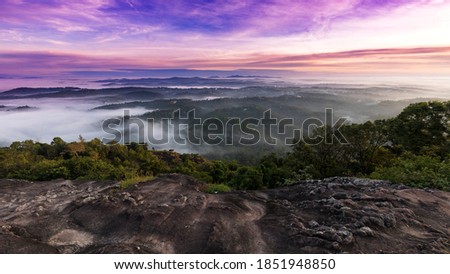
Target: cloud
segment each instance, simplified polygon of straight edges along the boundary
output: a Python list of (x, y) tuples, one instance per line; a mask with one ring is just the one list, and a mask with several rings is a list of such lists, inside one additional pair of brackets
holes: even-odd
[(404, 7), (432, 5), (436, 1), (412, 0), (389, 1), (369, 0), (348, 0), (326, 1), (292, 0), (251, 0), (243, 1), (239, 0), (221, 1), (216, 0), (206, 1), (194, 0), (190, 1), (180, 0), (167, 1), (163, 0), (146, 1), (142, 0), (97, 0), (67, 1), (57, 0), (45, 1), (29, 0), (27, 1), (5, 1), (0, 12), (0, 22), (5, 26), (21, 28), (31, 26), (50, 29), (65, 33), (70, 32), (96, 32), (103, 33), (108, 30), (120, 29), (132, 26), (156, 28), (171, 32), (228, 33), (243, 32), (247, 34), (252, 33), (258, 35), (284, 35), (294, 33), (300, 33), (326, 29), (328, 24), (348, 18), (365, 17), (387, 13), (397, 8)]
[(0, 73), (6, 72), (21, 75), (31, 75), (35, 74), (42, 75), (58, 75), (60, 76), (66, 72), (76, 70), (113, 70), (113, 69), (126, 67), (132, 64), (136, 66), (136, 60), (128, 60), (125, 58), (110, 58), (90, 56), (72, 54), (45, 52), (0, 52), (0, 61), (3, 65), (0, 69)]
[(67, 73), (76, 70), (116, 70), (124, 67), (138, 69), (165, 68), (216, 69), (278, 69), (340, 71), (382, 70), (383, 65), (389, 72), (412, 65), (408, 70), (421, 71), (427, 70), (448, 72), (441, 62), (448, 60), (446, 52), (412, 52), (411, 49), (429, 49), (433, 51), (450, 45), (450, 37), (448, 33), (450, 1), (422, 0), (400, 0), (396, 1), (360, 0), (317, 1), (301, 0), (232, 0), (228, 1), (136, 0), (91, 0), (73, 1), (51, 0), (47, 1), (27, 0), (20, 1), (4, 0), (0, 12), (0, 73), (43, 75)]
[[(0, 147), (9, 146), (12, 142), (17, 141), (31, 140), (46, 143), (50, 143), (54, 137), (59, 137), (68, 142), (77, 141), (79, 135), (88, 140), (96, 138), (108, 140), (113, 140), (116, 136), (111, 132), (105, 132), (102, 128), (103, 121), (113, 118), (123, 118), (125, 109), (107, 110), (88, 110), (97, 106), (101, 102), (96, 102), (91, 100), (75, 99), (71, 99), (49, 99), (0, 101), (0, 105), (15, 106), (28, 105), (37, 106), (38, 109), (23, 111), (0, 111), (0, 123), (2, 126), (0, 133)], [(125, 128), (130, 130), (130, 141), (139, 142), (139, 130), (143, 133), (144, 141), (147, 140), (147, 134), (151, 133), (157, 139), (161, 139), (163, 128), (159, 123), (152, 124), (142, 119), (144, 123), (144, 128), (138, 128), (134, 122), (130, 121), (130, 126)], [(168, 132), (168, 143), (154, 147), (161, 149), (170, 149), (176, 148), (177, 151), (184, 152), (193, 152), (190, 146), (175, 144), (172, 130)], [(142, 108), (127, 109), (129, 115), (136, 116), (149, 112), (150, 110)], [(123, 129), (124, 125), (120, 124), (116, 129), (123, 134)], [(112, 128), (116, 125), (112, 124), (107, 126)]]
[(36, 52), (0, 52), (0, 62), (5, 65), (3, 71), (0, 67), (0, 74), (34, 75), (33, 73), (52, 75), (74, 74), (78, 71), (92, 72), (93, 75), (97, 71), (102, 72), (109, 71), (117, 75), (121, 73), (126, 77), (128, 70), (140, 70), (154, 68), (164, 68), (168, 69), (177, 68), (204, 69), (288, 69), (300, 71), (323, 72), (363, 73), (378, 72), (384, 69), (389, 73), (393, 72), (432, 73), (448, 73), (450, 69), (447, 65), (450, 61), (450, 47), (423, 47), (419, 48), (394, 48), (358, 50), (312, 54), (266, 54), (252, 53), (224, 59), (220, 58), (188, 59), (166, 59), (150, 58), (146, 59), (138, 58), (114, 58), (106, 56), (90, 56), (58, 53)]
[[(87, 111), (96, 105), (86, 101), (62, 100), (38, 99), (40, 100), (30, 100), (22, 102), (18, 100), (12, 101), (2, 101), (1, 104), (10, 106), (31, 105), (39, 107), (35, 110), (23, 111), (2, 111), (0, 114), (0, 122), (2, 126), (0, 133), (0, 146), (8, 146), (12, 141), (25, 140), (32, 140), (49, 143), (55, 137), (60, 137), (67, 141), (75, 141), (80, 134), (87, 139), (111, 137), (104, 132), (103, 133), (101, 124), (104, 120), (115, 117), (121, 117), (123, 114), (123, 110), (109, 110)], [(138, 115), (150, 111), (143, 109), (137, 108), (129, 110), (132, 115)]]
[(372, 72), (390, 74), (394, 72), (402, 74), (407, 73), (415, 74), (422, 73), (425, 75), (432, 74), (448, 75), (450, 71), (450, 47), (429, 47), (425, 48), (394, 48), (357, 50), (337, 52), (310, 54), (250, 54), (224, 60), (204, 59), (197, 59), (185, 60), (178, 62), (183, 66), (201, 69), (245, 67), (251, 69), (287, 69), (306, 72), (344, 73), (363, 74), (368, 74)]
[(338, 62), (344, 66), (347, 63), (365, 63), (369, 61), (376, 61), (380, 66), (384, 62), (392, 61), (392, 63), (401, 62), (414, 63), (415, 60), (418, 63), (426, 59), (432, 60), (437, 57), (443, 60), (450, 60), (450, 47), (429, 47), (427, 48), (403, 48), (381, 49), (376, 49), (356, 50), (339, 52), (299, 55), (263, 56), (257, 56), (255, 61), (250, 61), (246, 64), (249, 66), (256, 65), (273, 66), (277, 67), (277, 64), (291, 64), (292, 67), (299, 66), (317, 66), (329, 64), (332, 62)]

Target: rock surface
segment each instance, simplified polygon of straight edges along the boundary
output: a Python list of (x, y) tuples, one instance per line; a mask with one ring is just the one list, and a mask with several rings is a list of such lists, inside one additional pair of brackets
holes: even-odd
[(123, 190), (114, 182), (73, 181), (31, 182), (15, 180), (0, 180), (0, 253), (345, 253), (450, 253), (450, 192), (414, 189), (381, 181), (350, 178), (331, 178), (319, 181), (302, 182), (294, 186), (270, 190), (209, 194), (201, 192), (203, 184), (185, 175), (171, 174)]

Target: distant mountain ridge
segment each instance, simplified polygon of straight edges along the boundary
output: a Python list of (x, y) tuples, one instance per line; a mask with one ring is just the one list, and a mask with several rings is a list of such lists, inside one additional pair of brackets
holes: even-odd
[(159, 78), (148, 78), (130, 79), (124, 78), (120, 79), (98, 80), (97, 83), (104, 83), (105, 86), (118, 85), (126, 85), (153, 86), (157, 87), (168, 86), (198, 86), (221, 87), (241, 87), (259, 85), (264, 82), (255, 77), (247, 78), (249, 77), (232, 76), (234, 77), (220, 78), (189, 77), (181, 77)]

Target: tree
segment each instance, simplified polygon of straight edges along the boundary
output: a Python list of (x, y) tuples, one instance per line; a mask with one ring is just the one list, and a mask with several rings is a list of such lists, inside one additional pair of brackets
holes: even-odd
[(356, 124), (348, 125), (342, 128), (343, 134), (348, 139), (348, 144), (343, 147), (345, 151), (347, 168), (350, 174), (354, 175), (361, 174), (367, 175), (374, 171), (375, 167), (383, 163), (386, 158), (386, 154), (383, 148), (387, 141), (387, 137), (385, 131), (385, 121), (380, 121), (370, 122), (370, 121), (363, 124)]
[[(308, 168), (314, 178), (322, 178), (341, 175), (345, 175), (347, 172), (346, 168), (347, 156), (344, 149), (344, 145), (333, 139), (335, 137), (326, 133), (331, 131), (325, 127), (324, 127), (316, 128), (312, 137), (306, 137), (295, 145), (294, 145), (292, 153), (288, 155), (289, 161), (294, 168), (293, 172), (302, 172)], [(319, 142), (316, 140), (322, 140)]]
[(450, 101), (444, 102), (424, 102), (412, 104), (407, 107), (395, 118), (389, 120), (389, 137), (395, 145), (399, 145), (405, 150), (418, 154), (432, 147), (436, 148), (438, 154), (445, 157), (450, 151), (450, 143), (449, 139), (450, 129), (449, 121), (450, 107)]
[(239, 189), (248, 190), (258, 189), (262, 187), (262, 175), (259, 169), (258, 169), (254, 167), (242, 166), (244, 167), (239, 167), (237, 171), (235, 176), (232, 181), (233, 186), (234, 186)]
[(212, 168), (209, 174), (212, 178), (214, 183), (227, 183), (228, 181), (228, 167), (226, 163), (227, 162), (216, 160), (214, 161), (212, 161)]
[(59, 137), (55, 137), (51, 143), (51, 145), (50, 149), (47, 153), (49, 159), (54, 159), (63, 156), (64, 152), (66, 152), (68, 151), (67, 147), (67, 143), (61, 138)]
[(292, 173), (289, 168), (285, 163), (285, 159), (278, 157), (275, 153), (271, 153), (261, 159), (260, 163), (260, 167), (263, 177), (263, 185), (272, 188), (283, 183), (285, 179), (287, 179)]

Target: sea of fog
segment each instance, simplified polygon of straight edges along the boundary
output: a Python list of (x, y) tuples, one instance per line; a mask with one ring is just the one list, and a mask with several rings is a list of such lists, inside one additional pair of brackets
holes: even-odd
[[(105, 103), (93, 98), (69, 98), (57, 99), (39, 98), (41, 99), (0, 100), (0, 106), (11, 108), (23, 106), (29, 106), (34, 108), (23, 110), (0, 111), (0, 124), (2, 128), (0, 132), (0, 146), (8, 146), (12, 141), (32, 140), (49, 143), (56, 136), (60, 137), (67, 141), (76, 141), (81, 134), (85, 139), (112, 137), (102, 130), (102, 122), (107, 119), (115, 117), (123, 117), (123, 110), (91, 110), (94, 108)], [(450, 99), (450, 80), (446, 78), (417, 78), (414, 83), (408, 82), (406, 78), (372, 79), (348, 79), (339, 77), (326, 79), (286, 79), (286, 83), (302, 85), (324, 85), (333, 90), (333, 85), (346, 83), (350, 86), (361, 85), (373, 86), (388, 85), (402, 85), (407, 90), (409, 86), (424, 87), (424, 94), (420, 97)], [(0, 91), (4, 91), (19, 87), (60, 87), (69, 86), (85, 88), (102, 88), (101, 84), (92, 79), (87, 80), (77, 79), (0, 79)], [(391, 98), (386, 93), (386, 100), (393, 100), (417, 97), (417, 94), (409, 94), (405, 92), (401, 98)], [(140, 115), (151, 110), (140, 108), (130, 109), (131, 115)], [(203, 98), (207, 100), (212, 98)]]
[[(123, 110), (91, 110), (100, 104), (99, 102), (92, 102), (84, 100), (74, 99), (38, 99), (30, 100), (0, 101), (0, 105), (11, 106), (29, 106), (38, 107), (25, 110), (0, 111), (0, 123), (2, 126), (0, 133), (0, 146), (8, 146), (12, 141), (32, 140), (40, 142), (50, 143), (54, 137), (58, 136), (67, 141), (76, 141), (80, 135), (89, 140), (95, 138), (104, 138), (111, 137), (102, 130), (102, 122), (107, 119), (115, 117), (123, 117)], [(141, 108), (130, 109), (130, 115), (140, 115), (150, 110)]]

